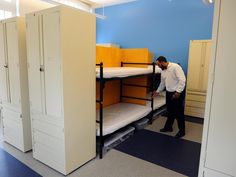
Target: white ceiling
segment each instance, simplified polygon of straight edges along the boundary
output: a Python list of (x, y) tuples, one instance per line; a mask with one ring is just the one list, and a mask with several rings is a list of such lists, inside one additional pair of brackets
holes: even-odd
[(96, 8), (101, 7), (114, 5), (124, 3), (135, 1), (137, 0), (78, 0), (89, 5), (93, 8)]

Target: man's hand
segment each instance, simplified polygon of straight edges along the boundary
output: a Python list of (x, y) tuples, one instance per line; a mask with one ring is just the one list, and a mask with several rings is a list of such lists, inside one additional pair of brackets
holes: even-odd
[(180, 97), (180, 93), (179, 92), (175, 92), (172, 97), (172, 99), (178, 99)]
[(159, 93), (157, 91), (153, 91), (152, 96), (152, 98), (157, 97)]

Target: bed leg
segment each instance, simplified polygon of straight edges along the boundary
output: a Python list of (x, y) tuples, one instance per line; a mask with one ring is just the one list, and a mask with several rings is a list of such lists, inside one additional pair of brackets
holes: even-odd
[(151, 125), (153, 122), (153, 110), (150, 114), (149, 119), (149, 124)]
[(104, 147), (103, 143), (104, 145), (103, 141), (103, 139), (100, 143), (99, 152), (99, 159), (102, 159), (103, 157), (103, 145)]

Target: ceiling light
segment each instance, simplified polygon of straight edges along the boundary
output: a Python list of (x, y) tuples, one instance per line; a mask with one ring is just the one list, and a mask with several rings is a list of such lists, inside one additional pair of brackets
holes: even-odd
[(211, 4), (215, 3), (214, 2), (214, 0), (203, 0), (204, 3), (208, 5)]

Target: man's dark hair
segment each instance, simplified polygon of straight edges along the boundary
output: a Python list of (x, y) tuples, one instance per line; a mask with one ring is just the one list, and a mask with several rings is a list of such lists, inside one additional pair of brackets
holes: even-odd
[(157, 58), (156, 61), (161, 62), (167, 62), (166, 58), (163, 56), (161, 56)]

